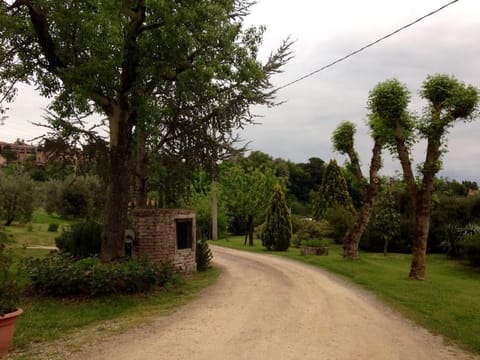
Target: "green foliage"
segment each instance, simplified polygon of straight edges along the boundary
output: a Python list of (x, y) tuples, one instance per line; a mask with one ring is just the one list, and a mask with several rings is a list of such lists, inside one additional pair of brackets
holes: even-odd
[[(430, 130), (435, 132), (434, 127), (438, 129), (438, 125), (444, 126), (457, 119), (467, 119), (472, 117), (478, 105), (479, 97), (478, 89), (471, 85), (467, 86), (462, 82), (458, 81), (455, 77), (443, 74), (438, 74), (434, 75), (429, 75), (423, 83), (420, 94), (423, 98), (428, 100), (430, 104), (430, 110), (435, 111), (435, 108), (441, 106), (443, 114), (437, 119), (432, 119)], [(435, 124), (438, 121), (444, 124)]]
[(349, 193), (345, 178), (341, 169), (337, 164), (335, 160), (331, 160), (325, 168), (323, 175), (322, 184), (318, 192), (315, 196), (313, 206), (313, 217), (318, 220), (323, 217), (323, 216), (328, 209), (335, 207), (342, 207), (353, 213), (354, 211), (352, 200)]
[(470, 223), (476, 222), (480, 217), (480, 195), (460, 196), (446, 196), (440, 195), (432, 207), (431, 220), (431, 224), (429, 236), (429, 249), (434, 252), (445, 251), (452, 257), (462, 256), (461, 248), (457, 248), (456, 244), (458, 236), (462, 234), (463, 230), (468, 227)]
[(50, 223), (48, 226), (48, 231), (51, 232), (57, 232), (59, 227), (59, 224), (57, 223)]
[(468, 235), (464, 237), (463, 245), (466, 259), (469, 261), (472, 266), (479, 267), (480, 265), (480, 227), (477, 226), (476, 231), (472, 234)]
[(102, 233), (102, 225), (92, 220), (87, 220), (87, 221), (74, 224), (63, 230), (62, 234), (55, 239), (56, 246), (63, 252), (69, 253), (75, 258), (83, 258), (99, 254), (101, 249)]
[(332, 236), (332, 228), (327, 220), (322, 220), (318, 221), (312, 220), (302, 220), (298, 230), (295, 235), (294, 240), (294, 244), (296, 248), (302, 244), (304, 246), (305, 241), (314, 240), (318, 240)]
[(343, 240), (348, 231), (353, 227), (355, 220), (355, 216), (353, 212), (349, 209), (339, 206), (335, 206), (327, 209), (324, 214), (323, 219), (329, 223), (332, 230), (330, 237), (338, 244), (343, 243)]
[(443, 240), (440, 245), (449, 257), (456, 258), (466, 258), (475, 266), (480, 265), (480, 249), (477, 237), (480, 232), (480, 226), (474, 223), (469, 223), (465, 225), (449, 224), (443, 227), (444, 231), (444, 235)]
[(382, 251), (387, 252), (389, 244), (394, 246), (393, 249), (397, 251), (398, 247), (391, 243), (400, 241), (400, 214), (397, 209), (395, 198), (389, 186), (377, 195), (374, 205), (372, 217), (369, 225), (366, 238), (362, 243), (362, 247), (371, 251)]
[(200, 271), (205, 271), (209, 268), (211, 260), (212, 260), (213, 256), (208, 244), (206, 241), (198, 240), (196, 246), (196, 258), (197, 270)]
[(410, 100), (410, 94), (405, 85), (401, 83), (396, 79), (391, 79), (377, 84), (370, 92), (367, 104), (369, 109), (373, 114), (381, 119), (385, 124), (385, 125), (393, 127), (395, 120), (405, 120), (404, 118), (405, 112)]
[(354, 151), (354, 138), (356, 131), (356, 126), (351, 122), (347, 121), (343, 121), (335, 130), (332, 136), (332, 140), (333, 146), (335, 150), (342, 154), (348, 154)]
[[(289, 202), (292, 206), (292, 212), (295, 214), (301, 214), (306, 216), (311, 214), (311, 211), (306, 211), (309, 206), (310, 194), (312, 190), (316, 191), (321, 184), (324, 168), (324, 161), (319, 158), (313, 157), (309, 159), (308, 163), (301, 163), (297, 164), (290, 162), (286, 163), (288, 164), (289, 177), (287, 186), (290, 197), (293, 197), (293, 201), (289, 198)], [(301, 203), (295, 206), (295, 200)]]
[(262, 243), (268, 250), (285, 251), (289, 248), (292, 235), (292, 227), (290, 213), (286, 203), (284, 194), (280, 185), (276, 184), (273, 189), (273, 194), (270, 200), (262, 233)]
[(62, 254), (52, 254), (44, 258), (25, 258), (22, 265), (29, 277), (30, 283), (30, 291), (36, 294), (59, 297), (84, 296), (93, 297), (120, 294), (146, 292), (150, 290), (156, 285), (164, 285), (172, 276), (174, 272), (172, 265), (168, 263), (156, 264), (146, 260), (142, 261), (135, 261), (131, 260), (119, 263), (101, 263), (98, 258), (86, 258), (76, 261), (72, 257)]
[(13, 262), (12, 254), (5, 249), (5, 245), (0, 242), (0, 316), (1, 316), (14, 311), (18, 308), (20, 297), (20, 289), (17, 283), (15, 274), (13, 274), (12, 266)]
[[(378, 137), (384, 143), (388, 145), (392, 153), (396, 151), (396, 135), (399, 135), (405, 143), (410, 144), (413, 140), (414, 123), (407, 109), (410, 99), (410, 93), (404, 84), (400, 83), (396, 78), (379, 83), (370, 91), (367, 106), (371, 113), (369, 122), (374, 137)], [(400, 127), (400, 134), (395, 134), (397, 123)]]
[[(195, 210), (196, 220), (197, 238), (203, 240), (211, 239), (212, 220), (211, 209), (212, 204), (211, 201), (211, 191), (203, 194), (195, 192), (192, 193), (188, 202), (187, 201), (187, 206), (191, 207)], [(218, 213), (217, 222), (219, 235), (226, 234), (228, 223), (228, 219), (224, 205), (221, 201), (218, 205)]]
[(18, 220), (28, 222), (32, 217), (34, 206), (34, 185), (32, 180), (27, 176), (23, 174), (8, 175), (0, 171), (0, 218), (5, 219), (5, 225), (10, 225), (14, 220)]
[(57, 181), (49, 181), (45, 186), (45, 208), (49, 214), (56, 212), (65, 218), (98, 217), (103, 211), (105, 200), (105, 192), (98, 178), (91, 176), (84, 176), (78, 177), (71, 175), (61, 182)]
[(219, 187), (220, 193), (220, 203), (223, 203), (231, 220), (231, 224), (236, 221), (237, 223), (244, 224), (243, 233), (250, 229), (245, 229), (249, 218), (254, 219), (252, 226), (257, 225), (262, 222), (261, 216), (263, 215), (270, 196), (272, 187), (276, 182), (276, 178), (273, 173), (273, 169), (268, 168), (263, 170), (256, 168), (250, 168), (246, 169), (238, 164), (225, 164), (221, 170)]

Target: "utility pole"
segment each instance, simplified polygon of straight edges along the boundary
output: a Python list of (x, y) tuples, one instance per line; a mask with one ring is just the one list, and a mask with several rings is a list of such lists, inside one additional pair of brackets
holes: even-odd
[[(217, 165), (216, 160), (217, 156), (215, 147), (214, 145), (215, 151), (214, 149), (215, 155), (212, 151), (211, 166), (211, 221), (212, 225), (211, 232), (211, 236), (212, 240), (218, 240), (218, 208), (217, 185)], [(212, 141), (216, 144), (216, 132), (214, 127), (212, 127)]]

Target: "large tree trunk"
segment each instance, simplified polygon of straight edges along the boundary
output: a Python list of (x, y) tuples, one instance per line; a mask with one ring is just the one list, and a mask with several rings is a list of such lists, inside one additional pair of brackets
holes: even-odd
[(372, 152), (372, 157), (370, 167), (370, 181), (367, 187), (362, 207), (358, 215), (355, 223), (352, 229), (347, 234), (344, 239), (343, 252), (343, 257), (355, 260), (359, 259), (358, 252), (359, 243), (364, 232), (370, 221), (371, 216), (374, 204), (374, 199), (380, 183), (378, 176), (378, 171), (381, 166), (381, 154), (382, 146), (380, 142), (376, 140)]
[(412, 247), (412, 260), (409, 277), (418, 280), (423, 280), (425, 276), (426, 253), (430, 221), (432, 196), (434, 185), (434, 179), (439, 167), (438, 163), (440, 156), (440, 138), (435, 138), (431, 137), (428, 142), (426, 160), (423, 169), (423, 177), (421, 190), (418, 194), (415, 208), (415, 235)]
[(413, 279), (419, 280), (423, 280), (425, 278), (426, 256), (427, 242), (429, 229), (430, 217), (430, 213), (425, 212), (417, 210), (415, 226), (415, 236), (413, 241), (412, 250), (412, 259), (409, 277)]
[(136, 164), (136, 180), (135, 203), (136, 208), (147, 208), (147, 179), (148, 163), (148, 159), (146, 151), (146, 132), (142, 129), (137, 129)]
[(109, 262), (123, 259), (125, 255), (124, 236), (124, 231), (127, 224), (130, 178), (129, 174), (131, 170), (130, 166), (131, 152), (131, 125), (128, 112), (120, 106), (117, 106), (109, 119), (110, 127), (110, 185), (107, 195), (105, 220), (104, 233), (102, 238), (101, 255), (101, 260), (105, 262)]

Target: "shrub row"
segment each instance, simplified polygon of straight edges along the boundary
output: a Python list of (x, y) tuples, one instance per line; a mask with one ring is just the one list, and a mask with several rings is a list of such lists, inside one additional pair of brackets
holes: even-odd
[(30, 280), (30, 290), (35, 294), (59, 297), (81, 296), (94, 297), (106, 295), (145, 292), (150, 290), (156, 285), (162, 286), (172, 279), (174, 268), (170, 263), (155, 264), (149, 261), (135, 261), (131, 260), (118, 263), (101, 263), (98, 258), (90, 257), (75, 261), (73, 257), (65, 254), (53, 254), (43, 258), (28, 258), (23, 261), (22, 266)]

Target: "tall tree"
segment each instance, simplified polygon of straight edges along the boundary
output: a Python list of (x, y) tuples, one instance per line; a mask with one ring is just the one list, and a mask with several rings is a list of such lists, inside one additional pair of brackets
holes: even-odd
[[(392, 109), (391, 104), (399, 100), (389, 95), (392, 91), (408, 95), (408, 89), (397, 80), (389, 80), (379, 84), (374, 90), (381, 95), (378, 103), (371, 103), (372, 110), (377, 109), (379, 113), (377, 128), (383, 133), (389, 144), (400, 160), (404, 176), (415, 212), (415, 233), (412, 248), (412, 261), (409, 276), (414, 279), (421, 280), (425, 278), (425, 265), (427, 244), (430, 222), (432, 195), (435, 177), (441, 167), (441, 156), (445, 151), (445, 143), (448, 130), (458, 119), (471, 120), (478, 106), (479, 98), (478, 90), (474, 87), (466, 85), (455, 78), (447, 75), (440, 74), (427, 77), (422, 86), (420, 94), (428, 103), (422, 118), (414, 122), (405, 112), (395, 117), (389, 116)], [(419, 138), (427, 140), (426, 158), (420, 169), (422, 177), (419, 183), (416, 181), (411, 163), (411, 147), (414, 140), (414, 130), (418, 131)]]
[[(370, 221), (374, 205), (375, 197), (380, 185), (380, 180), (378, 173), (382, 165), (381, 157), (382, 147), (388, 140), (378, 123), (381, 122), (394, 122), (398, 119), (407, 118), (406, 109), (409, 99), (409, 94), (402, 87), (394, 86), (384, 86), (375, 88), (370, 92), (368, 103), (368, 107), (370, 111), (370, 119), (369, 124), (374, 143), (369, 171), (369, 181), (364, 192), (363, 202), (354, 225), (344, 238), (343, 255), (345, 258), (358, 259), (358, 249), (359, 243)], [(353, 146), (354, 142), (353, 137), (355, 131), (353, 124), (343, 123), (338, 127), (333, 136), (334, 148), (340, 152), (346, 154), (350, 157), (352, 167), (357, 175), (357, 180), (361, 181), (361, 171), (356, 153)]]
[(257, 168), (251, 168), (245, 169), (238, 164), (225, 164), (220, 174), (220, 179), (221, 197), (230, 216), (238, 218), (244, 221), (246, 225), (245, 240), (245, 245), (248, 238), (248, 244), (253, 247), (253, 236), (255, 220), (263, 215), (269, 199), (271, 195), (271, 190), (277, 181), (272, 169), (267, 169), (261, 170)]
[[(130, 180), (129, 174), (132, 169), (132, 147), (135, 130), (149, 131), (153, 115), (163, 116), (166, 108), (170, 115), (172, 107), (158, 107), (168, 101), (180, 101), (184, 104), (195, 103), (193, 97), (199, 93), (184, 91), (185, 97), (181, 97), (182, 87), (195, 88), (195, 83), (221, 84), (224, 79), (235, 76), (240, 86), (249, 74), (243, 67), (240, 73), (231, 64), (239, 55), (248, 54), (243, 57), (251, 66), (250, 71), (255, 72), (258, 68), (250, 49), (261, 41), (263, 29), (243, 29), (241, 24), (253, 3), (247, 0), (211, 1), (188, 1), (130, 0), (114, 2), (94, 0), (81, 1), (67, 0), (18, 0), (13, 2), (2, 0), (0, 4), (0, 35), (16, 52), (17, 62), (0, 74), (0, 78), (10, 80), (16, 77), (34, 83), (43, 95), (54, 99), (50, 108), (61, 116), (99, 112), (107, 116), (109, 132), (109, 188), (106, 207), (106, 221), (101, 256), (105, 262), (124, 257), (123, 233), (127, 220)], [(175, 116), (165, 116), (170, 122), (158, 130), (167, 134), (184, 129)], [(196, 134), (189, 126), (191, 140)], [(260, 75), (258, 81), (269, 81)], [(209, 90), (203, 85), (200, 90)]]

